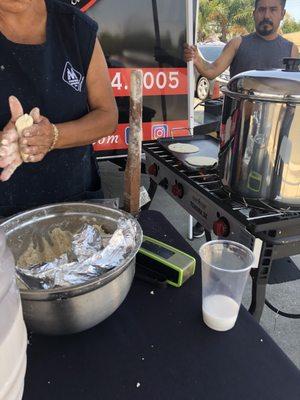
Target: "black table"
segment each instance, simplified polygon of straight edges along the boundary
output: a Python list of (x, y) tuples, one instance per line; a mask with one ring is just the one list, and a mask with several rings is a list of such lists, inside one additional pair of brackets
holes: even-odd
[[(159, 289), (141, 281), (135, 281), (129, 294), (124, 302), (112, 316), (94, 328), (79, 334), (59, 337), (29, 336), (28, 361), (24, 400), (133, 400), (137, 399), (154, 400), (300, 400), (300, 373), (292, 363), (246, 310), (242, 308), (236, 325), (232, 330), (222, 333), (215, 332), (206, 327), (202, 321), (201, 312), (201, 289), (200, 264), (198, 259), (196, 274), (180, 289), (173, 288)], [(186, 242), (161, 214), (155, 211), (144, 211), (139, 218), (145, 234), (156, 237), (197, 256)]]

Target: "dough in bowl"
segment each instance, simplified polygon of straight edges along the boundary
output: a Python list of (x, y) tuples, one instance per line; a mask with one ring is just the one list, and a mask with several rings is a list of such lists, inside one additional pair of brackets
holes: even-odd
[(191, 144), (185, 143), (172, 143), (174, 144), (170, 144), (168, 147), (169, 150), (172, 151), (179, 153), (195, 153), (199, 151), (199, 147)]
[(217, 161), (218, 160), (212, 157), (200, 156), (191, 156), (186, 158), (186, 162), (193, 166), (199, 167), (204, 166), (210, 166), (214, 165)]

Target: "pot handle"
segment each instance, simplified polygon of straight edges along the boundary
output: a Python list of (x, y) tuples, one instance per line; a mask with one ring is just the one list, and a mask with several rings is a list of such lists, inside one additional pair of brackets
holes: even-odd
[(288, 57), (287, 57), (283, 59), (283, 64), (285, 65), (285, 69), (284, 71), (300, 72), (300, 58)]

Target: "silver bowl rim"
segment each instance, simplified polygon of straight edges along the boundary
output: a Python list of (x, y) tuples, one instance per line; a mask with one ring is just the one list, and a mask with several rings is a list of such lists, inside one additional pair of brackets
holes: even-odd
[[(57, 208), (61, 206), (66, 207), (86, 207), (87, 205), (92, 208), (105, 210), (109, 210), (109, 212), (115, 212), (120, 214), (120, 216), (134, 221), (136, 225), (136, 241), (134, 247), (127, 256), (124, 264), (118, 267), (109, 270), (99, 277), (92, 279), (85, 283), (65, 288), (49, 289), (41, 290), (19, 289), (22, 299), (27, 300), (34, 300), (39, 301), (65, 299), (78, 296), (89, 292), (99, 288), (109, 283), (120, 275), (130, 266), (133, 259), (136, 255), (141, 245), (143, 238), (143, 233), (140, 225), (136, 219), (130, 214), (122, 210), (112, 208), (93, 203), (85, 202), (66, 202), (62, 203), (58, 203), (42, 206), (16, 214), (9, 218), (5, 219), (5, 221), (0, 224), (0, 228), (3, 228), (6, 234), (5, 229), (6, 225), (10, 224), (15, 220), (28, 217), (40, 211), (46, 211)], [(97, 216), (96, 212), (93, 216)]]

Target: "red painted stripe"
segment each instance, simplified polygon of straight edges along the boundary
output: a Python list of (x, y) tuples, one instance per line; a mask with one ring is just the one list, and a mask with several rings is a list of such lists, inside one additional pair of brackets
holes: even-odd
[[(177, 136), (185, 136), (189, 134), (188, 129), (188, 120), (180, 120), (178, 121), (156, 122), (151, 122), (143, 123), (143, 140), (153, 140), (166, 137)], [(119, 124), (116, 133), (114, 134), (99, 140), (98, 142), (94, 143), (94, 151), (109, 150), (120, 150), (127, 149), (128, 147), (129, 124)]]
[(96, 3), (96, 0), (90, 0), (86, 5), (81, 8), (81, 11), (84, 12), (85, 12)]
[[(187, 94), (188, 91), (187, 86), (187, 68), (140, 68), (143, 72), (143, 95), (146, 96), (174, 95), (183, 94)], [(132, 68), (110, 68), (109, 72), (115, 97), (126, 97), (130, 95), (130, 75)]]

